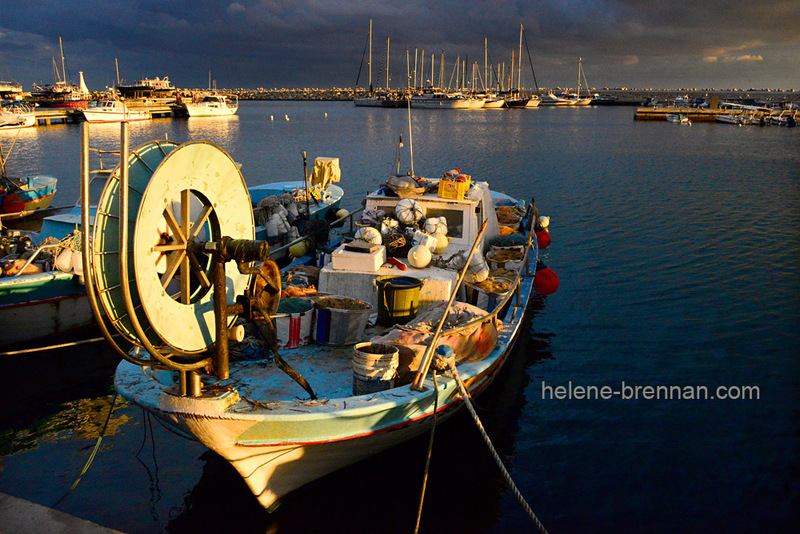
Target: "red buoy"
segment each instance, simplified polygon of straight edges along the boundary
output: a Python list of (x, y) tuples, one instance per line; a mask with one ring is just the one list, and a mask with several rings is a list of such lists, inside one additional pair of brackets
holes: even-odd
[(553, 293), (559, 288), (559, 280), (554, 271), (553, 271), (540, 261), (537, 261), (535, 276), (533, 285), (535, 290), (542, 295), (548, 295)]
[(551, 237), (549, 233), (546, 229), (542, 229), (535, 232), (536, 238), (538, 245), (539, 249), (545, 249), (549, 246), (551, 241)]

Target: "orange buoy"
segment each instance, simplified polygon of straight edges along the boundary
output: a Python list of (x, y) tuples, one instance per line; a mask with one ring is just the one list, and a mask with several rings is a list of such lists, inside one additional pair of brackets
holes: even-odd
[(533, 286), (537, 292), (543, 295), (548, 295), (553, 293), (559, 288), (559, 280), (556, 274), (541, 261), (537, 261), (536, 269)]

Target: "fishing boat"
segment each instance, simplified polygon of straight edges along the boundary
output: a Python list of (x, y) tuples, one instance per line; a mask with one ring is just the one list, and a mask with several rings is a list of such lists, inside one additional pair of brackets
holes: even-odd
[[(440, 180), (396, 176), (367, 195), (355, 239), (330, 252), (318, 274), (319, 288), (286, 286), (262, 241), (256, 241), (252, 214), (236, 207), (249, 200), (242, 175), (228, 154), (210, 143), (192, 142), (173, 149), (152, 171), (130, 158), (130, 182), (105, 193), (101, 204), (112, 209), (95, 225), (93, 246), (83, 248), (84, 259), (94, 276), (86, 277), (94, 313), (137, 347), (131, 352), (122, 351), (107, 330), (106, 337), (123, 359), (116, 370), (115, 385), (120, 395), (148, 411), (179, 434), (199, 441), (225, 458), (237, 469), (261, 504), (268, 509), (296, 488), (425, 432), (465, 405), (457, 389), (457, 374), (471, 397), (486, 389), (503, 366), (518, 335), (534, 287), (545, 293), (555, 289), (537, 263), (540, 223), (534, 206), (519, 202), (459, 173), (447, 172)], [(247, 330), (265, 338), (265, 348), (242, 354), (253, 343), (237, 343)], [(135, 277), (137, 291), (125, 293), (127, 276)], [(164, 255), (172, 268), (159, 272), (158, 256)], [(414, 245), (405, 253), (399, 241), (406, 234)], [(503, 277), (491, 275), (487, 261), (494, 261)], [(287, 300), (298, 307), (296, 312), (280, 312)], [(450, 367), (448, 375), (433, 370), (436, 364)], [(169, 198), (181, 198), (180, 205), (170, 209)], [(125, 194), (128, 189), (143, 191), (143, 196)], [(244, 325), (234, 321), (234, 314), (246, 320)], [(376, 326), (366, 325), (377, 312)]]
[(111, 123), (124, 121), (128, 122), (148, 120), (152, 118), (150, 112), (146, 110), (142, 110), (130, 109), (124, 101), (118, 100), (104, 100), (98, 102), (94, 105), (82, 110), (84, 116), (86, 121), (92, 123)]
[(49, 175), (35, 175), (19, 178), (13, 178), (5, 176), (0, 177), (0, 213), (5, 215), (16, 214), (49, 207), (53, 197), (56, 193), (57, 179)]
[[(79, 252), (83, 227), (93, 227), (99, 199), (106, 187), (119, 181), (119, 167), (103, 168), (102, 157), (110, 155), (118, 157), (120, 153), (90, 149), (92, 153), (101, 157), (89, 175), (89, 219), (86, 225), (82, 222), (80, 201), (68, 210), (44, 217), (40, 231), (34, 235), (12, 232), (3, 236), (4, 248), (0, 263), (3, 267), (0, 277), (0, 325), (24, 325), (28, 327), (8, 329), (0, 340), (0, 346), (10, 345), (58, 337), (95, 325), (84, 284), (83, 265)], [(335, 213), (343, 196), (343, 190), (332, 182), (338, 181), (338, 158), (317, 158), (308, 187), (304, 187), (304, 180), (279, 182), (250, 188), (251, 212), (257, 221), (256, 235), (274, 246), (273, 251), (278, 258), (285, 257), (290, 249), (284, 246), (299, 235), (282, 211), (270, 208), (297, 203), (297, 216), (310, 209), (311, 220), (328, 217)], [(134, 150), (134, 154), (153, 152), (166, 153), (178, 145), (163, 140), (146, 143)], [(304, 203), (307, 190), (309, 203)]]
[(190, 117), (228, 116), (236, 114), (238, 107), (238, 97), (233, 94), (232, 98), (225, 95), (217, 94), (206, 95), (197, 102), (186, 102), (184, 105)]

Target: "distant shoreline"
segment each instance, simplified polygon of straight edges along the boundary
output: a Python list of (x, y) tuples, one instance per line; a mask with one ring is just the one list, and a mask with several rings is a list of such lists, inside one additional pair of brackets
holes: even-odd
[[(710, 89), (656, 89), (592, 88), (587, 93), (615, 97), (619, 104), (640, 105), (647, 99), (655, 99), (661, 102), (674, 100), (678, 96), (709, 99), (716, 95), (722, 100), (752, 99), (758, 101), (787, 102), (800, 102), (800, 91), (790, 90), (751, 89), (747, 90), (731, 89), (720, 90)], [(358, 91), (348, 88), (316, 89), (312, 88), (300, 89), (224, 89), (220, 92), (237, 95), (240, 100), (314, 101), (350, 101), (354, 98), (366, 94), (362, 89)], [(542, 92), (548, 91), (542, 88)]]

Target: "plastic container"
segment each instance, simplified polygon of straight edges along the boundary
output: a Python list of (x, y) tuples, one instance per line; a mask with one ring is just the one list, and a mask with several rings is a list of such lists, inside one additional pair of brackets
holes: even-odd
[(381, 343), (364, 342), (355, 344), (352, 357), (353, 373), (353, 395), (362, 395), (391, 389), (394, 385), (399, 363), (399, 349), (393, 345)]
[(518, 270), (522, 266), (524, 254), (524, 250), (516, 247), (504, 249), (493, 249), (488, 252), (486, 256), (490, 269), (496, 269), (500, 268), (512, 271)]
[(440, 198), (460, 200), (464, 199), (471, 185), (471, 179), (467, 179), (466, 181), (457, 181), (443, 178), (439, 180), (438, 189), (438, 197)]
[(321, 344), (339, 346), (352, 345), (362, 340), (366, 326), (373, 309), (371, 304), (353, 298), (340, 296), (327, 296), (317, 298), (314, 305), (312, 331), (314, 341)]
[(416, 317), (418, 310), (420, 290), (423, 284), (422, 280), (413, 277), (403, 276), (381, 276), (374, 281), (378, 289), (378, 324), (385, 326), (391, 326), (395, 324), (404, 324)]
[(313, 303), (307, 299), (297, 298), (281, 299), (276, 315), (272, 316), (275, 325), (278, 345), (279, 349), (290, 349), (308, 345), (311, 338), (312, 313)]
[[(503, 301), (511, 290), (514, 282), (505, 278), (495, 277), (489, 277), (479, 285), (469, 283), (465, 284), (466, 302), (474, 305), (488, 312), (493, 312), (501, 301)], [(509, 288), (504, 291), (492, 291), (484, 288), (491, 285), (503, 285)], [(506, 315), (511, 303), (510, 298), (498, 315), (501, 319)]]

